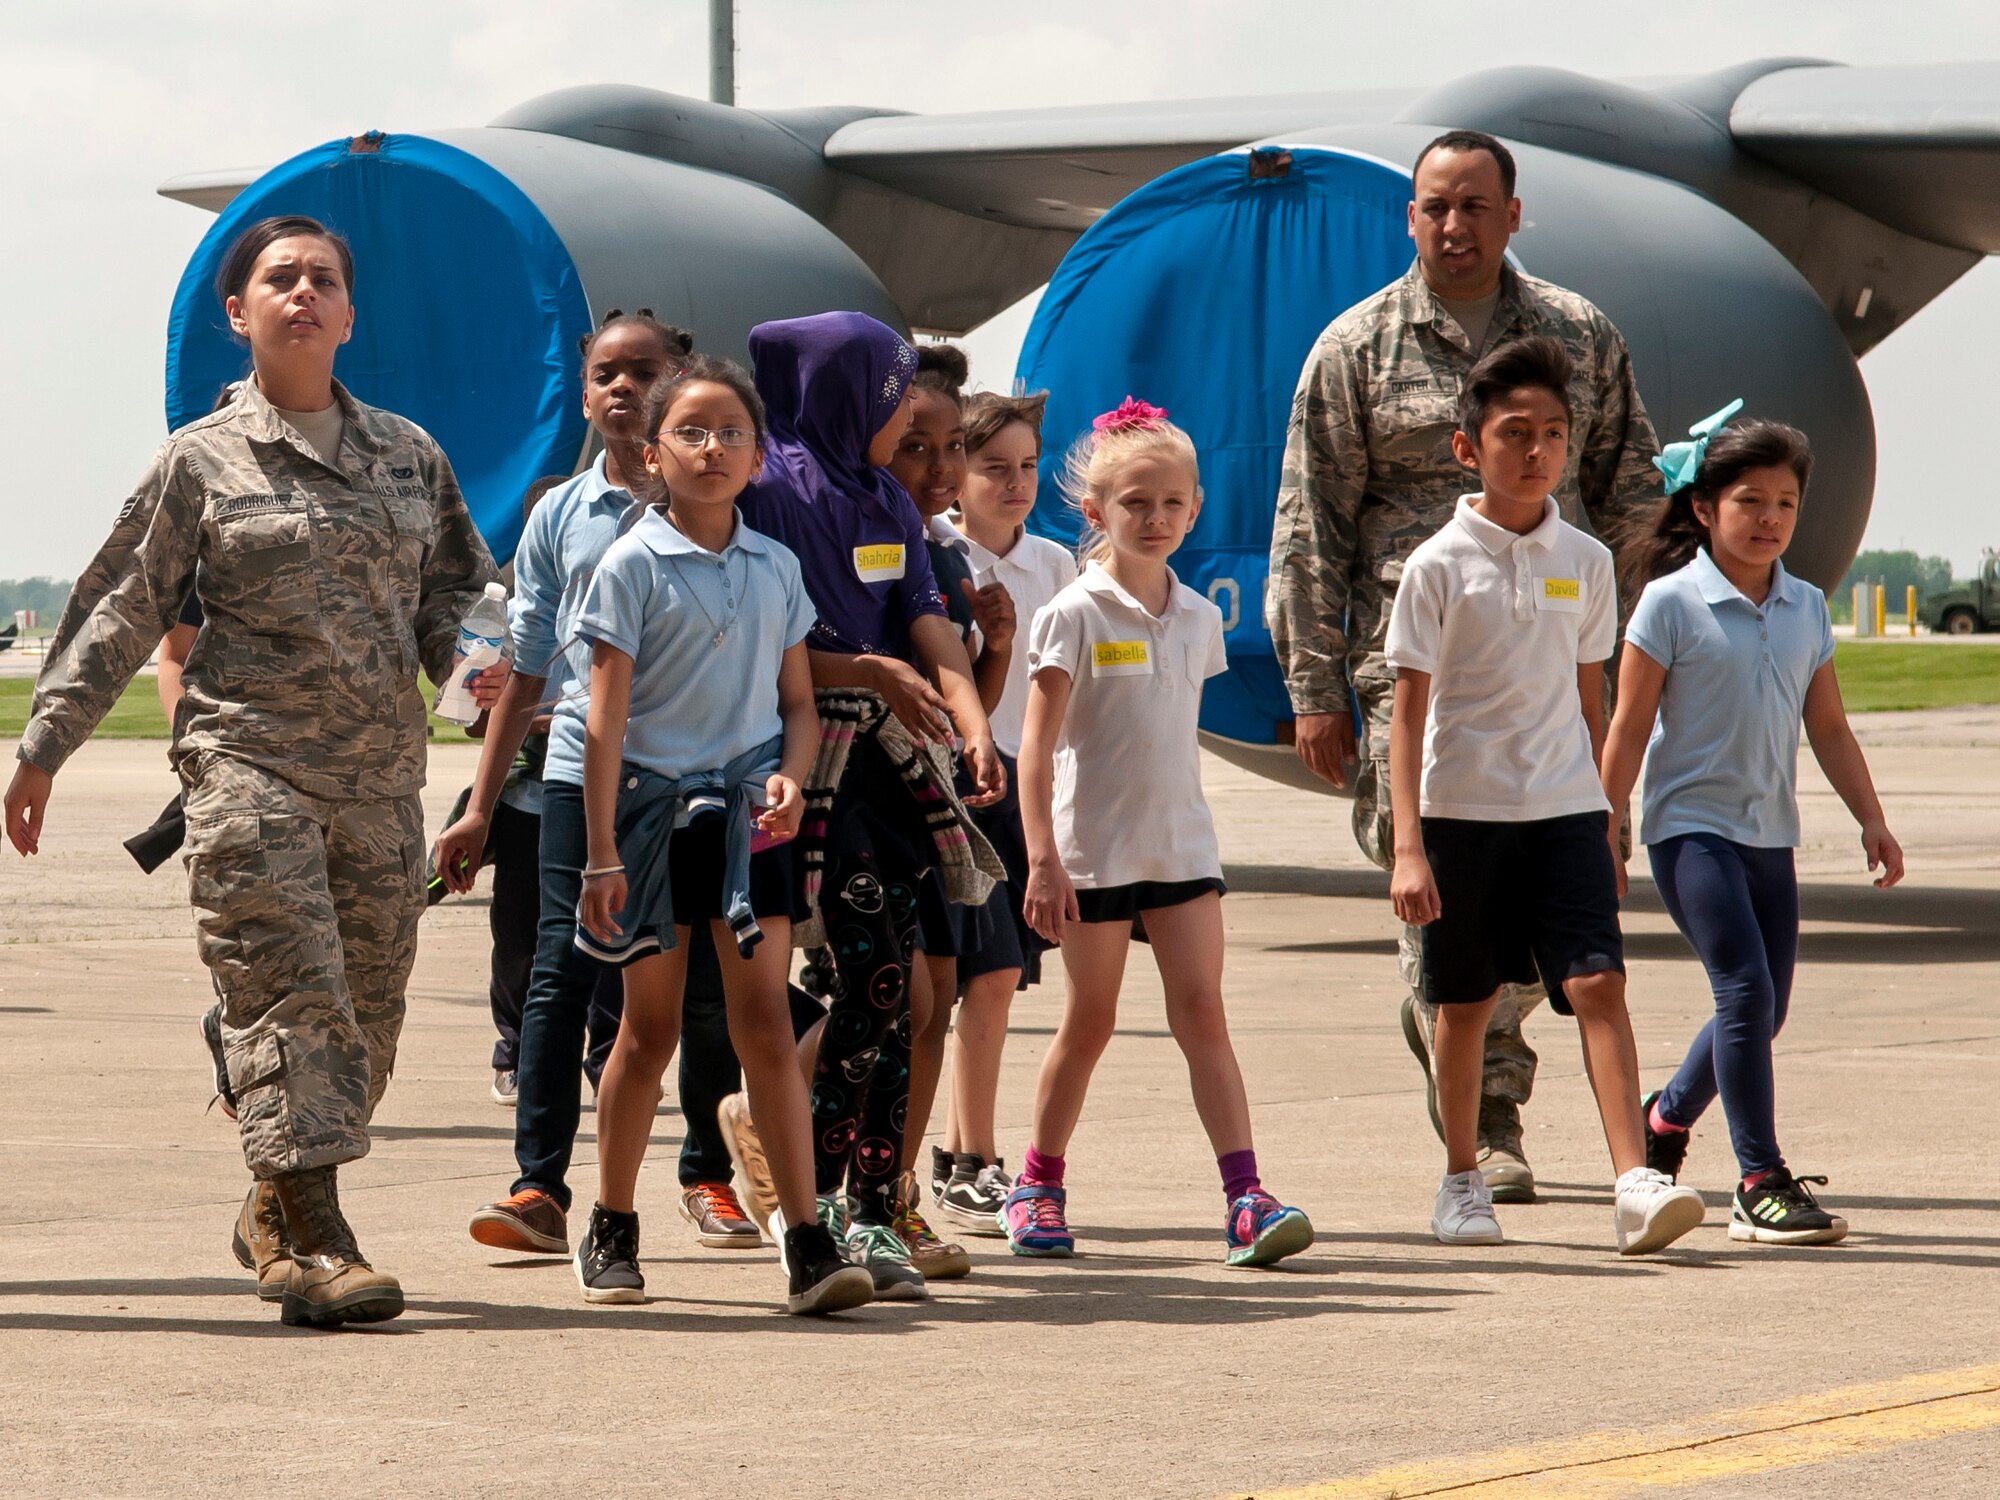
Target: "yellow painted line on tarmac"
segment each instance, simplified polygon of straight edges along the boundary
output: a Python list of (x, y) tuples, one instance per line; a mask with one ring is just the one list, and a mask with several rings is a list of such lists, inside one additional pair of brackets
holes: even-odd
[(2000, 1364), (1989, 1364), (1841, 1389), (1652, 1429), (1606, 1432), (1396, 1468), (1294, 1489), (1257, 1491), (1241, 1500), (1415, 1500), (1430, 1495), (1470, 1500), (1601, 1500), (1864, 1456), (1912, 1444), (2000, 1428)]

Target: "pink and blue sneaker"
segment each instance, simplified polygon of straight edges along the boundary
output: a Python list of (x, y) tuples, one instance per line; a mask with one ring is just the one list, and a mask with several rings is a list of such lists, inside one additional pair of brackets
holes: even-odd
[(997, 1217), (1015, 1255), (1034, 1257), (1071, 1257), (1074, 1251), (1074, 1241), (1065, 1219), (1065, 1188), (1039, 1183), (1020, 1183), (1009, 1192)]
[(1231, 1267), (1253, 1267), (1270, 1265), (1304, 1250), (1314, 1242), (1314, 1231), (1307, 1216), (1297, 1208), (1286, 1206), (1260, 1188), (1240, 1197), (1231, 1205), (1225, 1226), (1226, 1262)]

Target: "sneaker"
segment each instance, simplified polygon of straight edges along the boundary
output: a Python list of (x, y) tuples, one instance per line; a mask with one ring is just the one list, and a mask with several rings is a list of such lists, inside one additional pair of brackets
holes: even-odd
[(1402, 1032), (1406, 1043), (1424, 1071), (1426, 1082), (1426, 1099), (1429, 1116), (1440, 1141), (1444, 1139), (1442, 1122), (1437, 1102), (1435, 1081), (1429, 1049), (1422, 1031), (1416, 996), (1412, 993), (1406, 995), (1402, 1003), (1400, 1016)]
[(1705, 1207), (1698, 1193), (1691, 1187), (1677, 1186), (1669, 1177), (1649, 1167), (1636, 1167), (1619, 1177), (1615, 1186), (1614, 1222), (1619, 1253), (1631, 1256), (1659, 1251), (1700, 1225), (1705, 1217)]
[(1782, 1244), (1830, 1244), (1843, 1239), (1849, 1230), (1846, 1219), (1825, 1212), (1807, 1184), (1826, 1185), (1825, 1176), (1795, 1177), (1782, 1166), (1759, 1182), (1754, 1189), (1745, 1190), (1740, 1183), (1733, 1197), (1729, 1234), (1731, 1241)]
[(845, 1241), (850, 1256), (860, 1261), (872, 1279), (873, 1296), (877, 1300), (924, 1300), (927, 1296), (924, 1275), (912, 1263), (910, 1253), (903, 1240), (892, 1227), (863, 1220), (853, 1220), (848, 1228)]
[(566, 1212), (552, 1196), (540, 1189), (530, 1187), (480, 1209), (471, 1218), (469, 1231), (474, 1241), (489, 1247), (524, 1254), (567, 1254), (570, 1248), (566, 1232)]
[(910, 1261), (926, 1279), (946, 1280), (963, 1278), (972, 1270), (969, 1256), (962, 1246), (945, 1241), (927, 1223), (917, 1205), (917, 1188), (915, 1172), (904, 1172), (899, 1188), (897, 1208), (892, 1226), (908, 1250)]
[(724, 1097), (717, 1106), (717, 1122), (738, 1181), (743, 1187), (742, 1207), (762, 1234), (776, 1238), (770, 1222), (779, 1202), (769, 1165), (753, 1120), (746, 1094), (739, 1091)]
[(1004, 1230), (1014, 1254), (1022, 1256), (1067, 1258), (1074, 1254), (1074, 1240), (1066, 1221), (1066, 1190), (1060, 1186), (1032, 1183), (1018, 1185), (1006, 1195), (997, 1221)]
[(1522, 1130), (1518, 1105), (1505, 1098), (1482, 1095), (1478, 1127), (1479, 1149), (1476, 1163), (1496, 1203), (1527, 1203), (1535, 1201), (1536, 1190), (1534, 1175), (1526, 1160), (1522, 1145)]
[(971, 1153), (961, 1153), (959, 1160), (972, 1165), (958, 1168), (943, 1190), (936, 1195), (937, 1208), (941, 1218), (970, 1234), (997, 1238), (1005, 1233), (999, 1217), (1013, 1184), (999, 1159), (989, 1163)]
[(495, 1071), (490, 1093), (493, 1102), (503, 1107), (512, 1108), (517, 1107), (517, 1075), (514, 1069), (500, 1069)]
[(680, 1212), (683, 1218), (697, 1229), (698, 1242), (705, 1247), (720, 1249), (758, 1249), (762, 1244), (762, 1232), (745, 1214), (733, 1189), (726, 1183), (704, 1182), (687, 1187), (681, 1195)]
[(580, 1241), (573, 1261), (585, 1302), (596, 1304), (631, 1304), (644, 1302), (644, 1279), (638, 1264), (639, 1221), (636, 1214), (615, 1212), (594, 1204), (585, 1234)]
[(851, 1224), (851, 1217), (844, 1197), (837, 1192), (819, 1195), (816, 1200), (816, 1213), (818, 1221), (838, 1243), (844, 1244)]
[(1307, 1216), (1299, 1209), (1283, 1205), (1269, 1193), (1259, 1189), (1240, 1197), (1231, 1205), (1225, 1225), (1226, 1264), (1235, 1267), (1253, 1267), (1269, 1265), (1300, 1252), (1313, 1243), (1314, 1232)]
[(1481, 1171), (1476, 1169), (1445, 1175), (1441, 1180), (1435, 1202), (1432, 1223), (1433, 1234), (1439, 1242), (1448, 1245), (1487, 1245), (1504, 1243), (1504, 1239), (1493, 1209), (1493, 1195)]
[(873, 1278), (865, 1268), (853, 1264), (843, 1255), (832, 1235), (819, 1222), (783, 1230), (779, 1255), (788, 1275), (787, 1313), (798, 1315), (824, 1315), (863, 1305), (873, 1300)]
[(198, 1024), (201, 1036), (212, 1058), (214, 1073), (215, 1094), (211, 1103), (219, 1104), (224, 1116), (233, 1122), (238, 1119), (237, 1103), (230, 1084), (221, 1032), (221, 1005), (219, 1001), (202, 1014)]
[(934, 1146), (930, 1148), (931, 1162), (931, 1198), (934, 1203), (940, 1201), (953, 1175), (956, 1157), (953, 1153)]
[(1691, 1140), (1691, 1131), (1655, 1132), (1651, 1122), (1652, 1111), (1663, 1091), (1656, 1090), (1642, 1098), (1641, 1105), (1647, 1167), (1676, 1182)]

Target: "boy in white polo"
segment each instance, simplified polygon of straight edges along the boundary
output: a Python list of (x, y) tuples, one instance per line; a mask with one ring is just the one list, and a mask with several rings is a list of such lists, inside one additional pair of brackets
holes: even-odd
[(1443, 1244), (1491, 1244), (1502, 1239), (1488, 1187), (1476, 1166), (1477, 1122), (1485, 1027), (1500, 985), (1543, 982), (1555, 1011), (1575, 1016), (1617, 1178), (1614, 1231), (1621, 1254), (1657, 1251), (1702, 1222), (1701, 1198), (1646, 1166), (1635, 1047), (1628, 1017), (1614, 868), (1607, 839), (1608, 809), (1594, 763), (1603, 738), (1603, 667), (1616, 645), (1616, 601), (1613, 562), (1606, 547), (1560, 519), (1549, 494), (1563, 471), (1568, 435), (1568, 359), (1555, 340), (1531, 337), (1499, 346), (1481, 359), (1467, 378), (1453, 452), (1483, 483), (1482, 493), (1462, 497), (1453, 520), (1413, 552), (1404, 567), (1387, 634), (1387, 659), (1397, 672), (1390, 748), (1396, 839), (1391, 895), (1398, 917), (1420, 928), (1425, 993), (1439, 1008), (1432, 1054), (1448, 1159), (1431, 1222)]

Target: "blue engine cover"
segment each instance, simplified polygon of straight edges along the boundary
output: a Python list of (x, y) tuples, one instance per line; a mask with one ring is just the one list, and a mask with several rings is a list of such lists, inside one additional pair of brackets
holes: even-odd
[(371, 150), (339, 141), (302, 153), (255, 180), (219, 215), (183, 272), (170, 317), (166, 367), (167, 423), (174, 429), (209, 412), (222, 385), (248, 373), (248, 349), (229, 329), (213, 285), (222, 260), (241, 229), (275, 214), (308, 214), (347, 236), (356, 261), (355, 334), (336, 359), (336, 374), (359, 399), (415, 421), (436, 439), (452, 464), (475, 521), (498, 559), (510, 557), (521, 533), (523, 493), (541, 476), (572, 474), (585, 444), (577, 342), (592, 324), (583, 289), (569, 253), (538, 207), (508, 178), (466, 151), (419, 136), (388, 135)]
[(1028, 389), (1049, 390), (1040, 501), (1030, 523), (1036, 531), (1073, 545), (1078, 521), (1054, 487), (1066, 446), (1129, 393), (1164, 407), (1198, 445), (1205, 497), (1202, 515), (1173, 564), (1182, 581), (1213, 599), (1224, 614), (1231, 671), (1207, 685), (1202, 729), (1231, 739), (1269, 746), (1293, 716), (1262, 614), (1272, 522), (1288, 421), (1300, 371), (1313, 342), (1335, 316), (1405, 273), (1414, 256), (1407, 232), (1409, 172), (1373, 157), (1332, 148), (1296, 147), (1284, 175), (1251, 177), (1248, 151), (1231, 152), (1179, 167), (1126, 197), (1078, 240), (1053, 275), (1024, 343), (1017, 373)]

